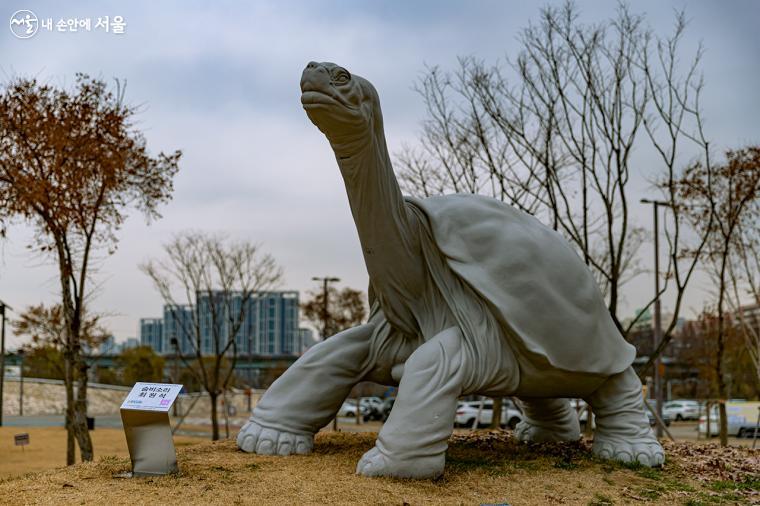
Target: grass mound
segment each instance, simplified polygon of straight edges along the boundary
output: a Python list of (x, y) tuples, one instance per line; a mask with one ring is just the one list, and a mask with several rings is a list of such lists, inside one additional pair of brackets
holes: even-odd
[(120, 479), (113, 476), (129, 470), (129, 460), (123, 457), (105, 457), (96, 462), (3, 480), (0, 484), (0, 501), (16, 504), (128, 504), (155, 503), (178, 504), (475, 504), (489, 503), (530, 504), (632, 504), (636, 503), (677, 504), (750, 503), (758, 500), (758, 458), (760, 452), (744, 449), (726, 449), (682, 443), (667, 445), (668, 459), (662, 470), (600, 462), (591, 456), (589, 443), (539, 445), (515, 443), (506, 431), (480, 431), (452, 436), (445, 475), (436, 481), (417, 481), (380, 478), (368, 479), (354, 475), (355, 463), (374, 443), (375, 434), (321, 432), (316, 439), (314, 453), (308, 456), (272, 457), (245, 454), (237, 450), (234, 441), (200, 444), (178, 448), (179, 475), (154, 478)]

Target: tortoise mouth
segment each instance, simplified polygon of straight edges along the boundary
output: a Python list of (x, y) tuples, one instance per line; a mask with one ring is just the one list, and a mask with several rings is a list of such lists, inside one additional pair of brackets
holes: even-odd
[(350, 105), (332, 95), (316, 90), (309, 90), (302, 92), (301, 99), (302, 106), (306, 109), (314, 109), (322, 107), (330, 108), (338, 106), (355, 112), (358, 108)]

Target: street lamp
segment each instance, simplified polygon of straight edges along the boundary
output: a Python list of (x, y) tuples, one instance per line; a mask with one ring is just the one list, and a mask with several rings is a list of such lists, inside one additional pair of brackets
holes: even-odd
[(2, 416), (3, 412), (3, 395), (4, 387), (5, 365), (5, 333), (6, 313), (6, 309), (11, 310), (13, 309), (0, 300), (0, 316), (2, 319), (0, 334), (0, 428), (3, 424), (3, 420)]
[[(644, 204), (653, 204), (654, 250), (655, 278), (654, 322), (653, 343), (653, 353), (655, 353), (661, 340), (661, 310), (660, 297), (659, 274), (659, 227), (658, 218), (659, 214), (658, 209), (660, 206), (671, 207), (668, 202), (643, 198), (639, 201)], [(661, 360), (659, 356), (655, 358), (654, 365), (653, 382), (654, 396), (656, 400), (656, 414), (659, 421), (656, 425), (656, 433), (658, 438), (663, 437), (663, 428), (660, 422), (662, 419), (663, 395), (661, 381)]]
[(20, 381), (19, 386), (19, 416), (23, 418), (23, 401), (24, 389), (23, 391), (24, 383), (24, 369), (23, 371), (24, 363), (24, 351), (21, 347), (17, 350), (17, 354), (19, 358), (19, 377)]
[(312, 280), (315, 281), (321, 281), (323, 284), (323, 310), (322, 315), (323, 323), (322, 336), (323, 340), (327, 338), (329, 314), (328, 303), (328, 284), (332, 282), (340, 282), (340, 279), (336, 277), (313, 277)]
[[(179, 357), (179, 345), (177, 337), (172, 337), (170, 341), (172, 346), (174, 349), (174, 358), (173, 363), (174, 369), (173, 380), (175, 384), (179, 384), (180, 382), (178, 363)], [(179, 396), (173, 404), (173, 415), (178, 417)]]
[[(321, 281), (323, 284), (323, 306), (322, 317), (323, 321), (322, 338), (323, 340), (327, 338), (329, 314), (328, 303), (328, 284), (331, 282), (340, 282), (340, 279), (336, 277), (312, 277), (312, 280), (317, 282)], [(333, 431), (337, 432), (338, 428), (337, 423), (337, 413), (333, 421)], [(359, 408), (357, 404), (357, 417), (359, 413)]]

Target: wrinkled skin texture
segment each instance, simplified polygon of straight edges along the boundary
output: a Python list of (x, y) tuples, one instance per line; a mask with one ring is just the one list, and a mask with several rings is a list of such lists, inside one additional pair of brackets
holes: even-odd
[[(457, 397), (470, 394), (518, 396), (525, 416), (514, 432), (520, 441), (570, 441), (580, 438), (579, 422), (566, 397), (583, 397), (595, 410), (597, 430), (592, 451), (601, 457), (653, 466), (662, 465), (665, 455), (650, 429), (643, 405), (640, 382), (631, 368), (632, 351), (606, 320), (603, 300), (588, 273), (557, 236), (535, 221), (484, 197), (454, 196), (415, 201), (401, 196), (387, 151), (378, 94), (368, 81), (335, 64), (310, 62), (301, 79), (302, 103), (308, 117), (328, 138), (345, 183), (370, 280), (371, 313), (368, 323), (335, 335), (311, 348), (267, 390), (236, 439), (242, 451), (271, 455), (305, 454), (312, 450), (314, 434), (331, 421), (353, 386), (361, 380), (400, 386), (394, 406), (373, 447), (358, 461), (358, 475), (432, 479), (444, 473), (446, 442), (452, 433)], [(475, 214), (483, 217), (469, 233), (491, 235), (512, 230), (499, 251), (457, 249), (457, 231)], [(570, 315), (559, 323), (574, 322), (575, 335), (542, 335), (540, 329), (560, 326), (520, 325), (545, 319), (539, 304), (519, 305), (542, 296)], [(551, 266), (559, 262), (559, 278), (548, 282)], [(602, 329), (583, 342), (585, 329)], [(488, 269), (471, 269), (480, 257)], [(564, 273), (576, 285), (562, 287)], [(581, 349), (581, 360), (565, 358)], [(509, 257), (518, 263), (499, 263), (499, 258)], [(535, 265), (546, 266), (532, 278)], [(528, 242), (509, 244), (512, 237)], [(448, 235), (434, 235), (443, 229)]]

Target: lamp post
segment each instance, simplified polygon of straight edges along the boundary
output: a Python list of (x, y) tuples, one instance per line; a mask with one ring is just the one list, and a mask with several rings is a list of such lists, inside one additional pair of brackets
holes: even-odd
[(247, 340), (248, 352), (247, 354), (248, 364), (247, 376), (249, 387), (252, 388), (253, 372), (253, 333), (249, 331)]
[(252, 412), (252, 400), (253, 380), (254, 373), (253, 372), (253, 332), (249, 332), (247, 340), (248, 350), (248, 367), (247, 372), (248, 386), (246, 390), (247, 404), (247, 411), (250, 415)]
[[(641, 203), (653, 205), (654, 248), (655, 282), (654, 319), (653, 344), (653, 353), (655, 353), (661, 340), (661, 311), (660, 296), (659, 273), (659, 225), (658, 220), (659, 214), (658, 210), (659, 206), (670, 207), (668, 202), (646, 199), (641, 199)], [(663, 394), (661, 380), (661, 360), (658, 356), (654, 362), (653, 384), (654, 396), (656, 403), (655, 409), (658, 420), (662, 420)], [(656, 434), (658, 438), (663, 437), (663, 428), (659, 422), (656, 425)]]
[[(171, 344), (174, 349), (174, 355), (173, 366), (174, 370), (173, 375), (173, 382), (178, 385), (180, 382), (178, 363), (179, 357), (179, 345), (177, 337), (171, 337)], [(176, 400), (173, 404), (173, 416), (178, 416), (179, 395)]]
[(19, 367), (19, 377), (20, 381), (19, 386), (19, 416), (23, 418), (23, 401), (24, 389), (23, 391), (24, 383), (24, 369), (23, 371), (24, 363), (24, 350), (20, 347), (17, 352), (19, 359), (20, 364)]
[(323, 306), (322, 317), (323, 323), (322, 336), (323, 340), (327, 338), (329, 316), (328, 295), (328, 284), (332, 282), (340, 282), (340, 279), (336, 277), (313, 277), (312, 280), (315, 281), (321, 281), (323, 284)]
[[(329, 314), (328, 299), (328, 284), (331, 282), (338, 282), (341, 280), (336, 277), (329, 277), (313, 277), (312, 281), (321, 281), (323, 284), (323, 303), (322, 318), (323, 322), (322, 335), (323, 340), (327, 338)], [(333, 431), (338, 431), (337, 420), (337, 413), (333, 421)], [(358, 415), (359, 407), (357, 404), (357, 417)]]
[(0, 316), (2, 319), (0, 334), (0, 427), (3, 427), (3, 397), (4, 387), (5, 365), (5, 335), (6, 313), (6, 308), (11, 311), (12, 309), (0, 300)]

